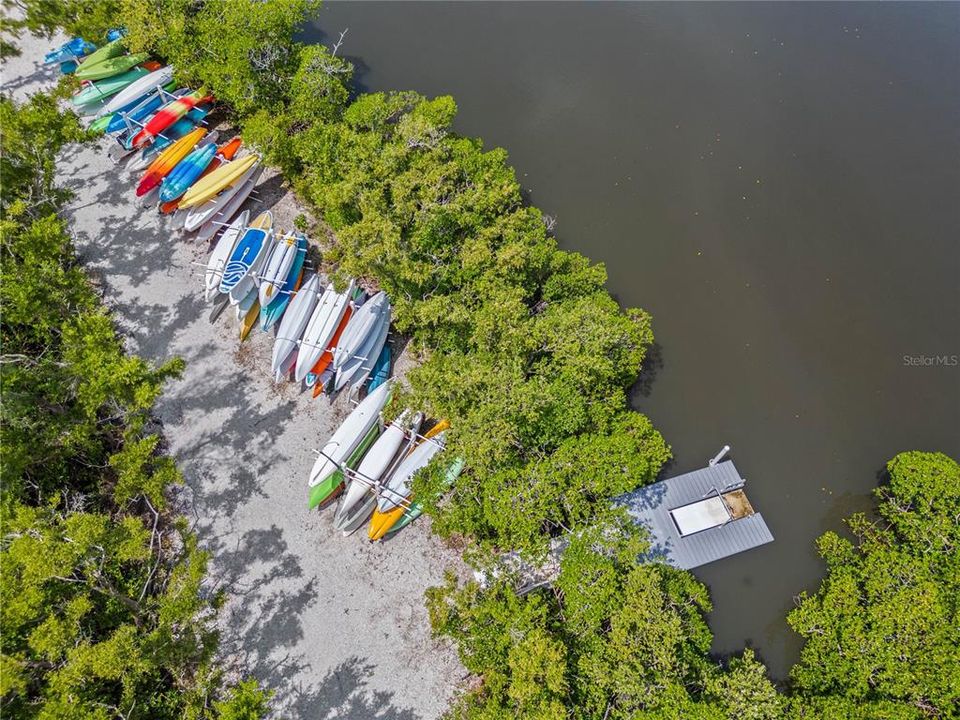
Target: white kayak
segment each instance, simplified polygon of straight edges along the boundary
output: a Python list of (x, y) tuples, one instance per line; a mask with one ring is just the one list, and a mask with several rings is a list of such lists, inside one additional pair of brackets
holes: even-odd
[(321, 297), (303, 333), (296, 365), (295, 376), (296, 383), (302, 381), (314, 366), (326, 349), (338, 327), (352, 295), (354, 284), (352, 280), (344, 292), (338, 294), (331, 283)]
[(364, 303), (351, 317), (341, 336), (335, 351), (331, 366), (335, 371), (354, 356), (370, 335), (378, 328), (384, 306), (389, 310), (389, 304), (385, 292), (381, 291)]
[(207, 301), (213, 300), (219, 293), (219, 287), (225, 265), (232, 253), (240, 236), (248, 223), (250, 212), (245, 210), (226, 229), (209, 257), (207, 269), (205, 276), (205, 297)]
[(355, 389), (360, 387), (370, 374), (386, 342), (388, 336), (390, 323), (390, 308), (388, 303), (382, 311), (377, 325), (357, 351), (355, 355), (337, 369), (334, 384), (334, 392), (338, 392), (349, 383)]
[(299, 341), (319, 301), (321, 293), (320, 275), (314, 274), (294, 295), (281, 319), (273, 349), (272, 370), (275, 374), (283, 369), (285, 362), (296, 349)]
[(261, 308), (266, 308), (280, 296), (280, 291), (285, 283), (299, 250), (297, 237), (291, 234), (278, 236), (269, 256), (263, 263), (263, 269), (258, 278), (259, 290), (259, 300)]
[[(262, 166), (256, 164), (247, 171), (238, 181), (211, 200), (198, 206), (189, 209), (184, 225), (185, 231), (192, 232), (208, 221), (217, 217), (219, 212), (221, 220), (226, 214), (225, 210), (233, 198), (240, 193), (243, 188), (247, 190), (244, 199), (249, 194), (263, 170)], [(248, 185), (247, 181), (255, 177), (253, 184)]]
[(408, 424), (407, 420), (408, 410), (404, 412), (391, 423), (367, 452), (358, 468), (350, 473), (351, 479), (334, 516), (334, 527), (348, 533), (357, 529), (373, 511), (376, 506), (380, 480), (385, 476), (397, 461), (398, 450), (401, 461), (415, 441), (424, 417), (422, 413), (417, 413)]
[(236, 316), (238, 320), (242, 320), (247, 313), (253, 306), (257, 299), (257, 291), (255, 287), (252, 287), (249, 291), (236, 305)]
[(311, 488), (320, 484), (332, 476), (347, 459), (378, 421), (380, 413), (390, 396), (392, 382), (383, 384), (356, 406), (326, 443), (311, 470), (308, 483)]
[[(423, 440), (414, 450), (407, 455), (394, 471), (386, 482), (378, 500), (377, 505), (380, 512), (385, 513), (397, 507), (410, 496), (413, 477), (416, 473), (427, 465), (433, 457), (443, 450), (443, 438), (446, 432), (442, 432), (432, 438)], [(378, 387), (374, 392), (380, 391)]]
[(162, 87), (170, 83), (173, 78), (173, 67), (165, 66), (136, 80), (116, 95), (98, 111), (96, 116), (99, 117), (113, 113), (138, 100), (141, 96), (154, 93), (158, 87)]

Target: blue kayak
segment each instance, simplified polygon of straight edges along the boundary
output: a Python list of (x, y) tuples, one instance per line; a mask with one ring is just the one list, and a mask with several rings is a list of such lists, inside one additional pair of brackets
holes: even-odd
[[(143, 150), (144, 157), (155, 154), (196, 127), (205, 117), (210, 109), (194, 108), (182, 118), (165, 130), (162, 135), (157, 137), (152, 144)], [(139, 133), (140, 128), (138, 127), (119, 135), (118, 141), (127, 150), (132, 149), (133, 138)]]
[(390, 374), (392, 354), (391, 348), (389, 344), (384, 344), (383, 348), (371, 372), (367, 387), (368, 394), (384, 383), (389, 378)]
[(68, 61), (60, 64), (60, 72), (63, 74), (71, 74), (75, 72), (79, 64), (75, 61)]
[(242, 281), (249, 273), (253, 264), (259, 256), (269, 235), (269, 231), (248, 226), (225, 266), (219, 287), (221, 293), (228, 293)]
[(192, 184), (197, 180), (213, 159), (217, 151), (216, 143), (208, 143), (207, 145), (199, 146), (189, 153), (184, 159), (180, 161), (163, 181), (160, 191), (160, 202), (169, 202), (183, 195)]
[(265, 308), (261, 309), (260, 326), (262, 330), (268, 331), (283, 314), (290, 300), (305, 261), (307, 249), (307, 241), (302, 235), (297, 237), (297, 253), (287, 277), (278, 292), (278, 297)]
[(74, 61), (96, 50), (96, 46), (86, 41), (79, 37), (75, 37), (56, 49), (47, 53), (44, 58), (44, 63), (49, 64), (61, 63)]

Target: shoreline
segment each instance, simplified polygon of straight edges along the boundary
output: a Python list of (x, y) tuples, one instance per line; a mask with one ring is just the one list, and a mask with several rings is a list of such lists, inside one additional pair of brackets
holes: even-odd
[[(331, 527), (331, 512), (312, 513), (306, 509), (306, 477), (313, 460), (312, 452), (348, 412), (347, 401), (312, 400), (292, 385), (275, 386), (269, 374), (271, 342), (257, 330), (240, 345), (236, 325), (227, 312), (211, 326), (200, 293), (197, 262), (207, 257), (207, 246), (179, 236), (164, 218), (134, 202), (132, 175), (106, 158), (106, 141), (68, 149), (60, 163), (64, 186), (76, 192), (66, 215), (78, 254), (131, 351), (155, 362), (179, 355), (187, 364), (182, 378), (169, 384), (154, 410), (169, 450), (187, 480), (178, 499), (193, 512), (187, 516), (212, 558), (209, 580), (229, 594), (219, 619), (223, 661), (255, 676), (274, 694), (273, 712), (310, 717), (325, 711), (362, 718), (386, 712), (409, 719), (439, 717), (465, 673), (451, 644), (432, 639), (423, 598), (424, 589), (441, 581), (444, 568), (460, 562), (458, 553), (443, 547), (424, 518), (392, 541), (370, 545), (360, 534), (345, 538)], [(56, 40), (21, 37), (22, 56), (3, 61), (3, 88), (21, 101), (27, 93), (53, 86), (59, 75), (36, 62)], [(284, 228), (303, 210), (272, 169), (262, 178), (254, 211), (271, 208)]]

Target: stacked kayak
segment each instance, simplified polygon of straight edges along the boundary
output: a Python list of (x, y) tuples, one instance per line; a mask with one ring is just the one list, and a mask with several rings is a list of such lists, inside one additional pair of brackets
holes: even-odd
[(44, 58), (44, 64), (61, 64), (78, 61), (96, 50), (96, 46), (80, 37), (75, 37), (54, 50), (47, 53)]

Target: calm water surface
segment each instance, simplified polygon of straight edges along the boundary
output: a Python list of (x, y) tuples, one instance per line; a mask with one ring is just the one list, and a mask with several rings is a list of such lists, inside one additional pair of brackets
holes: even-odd
[(622, 303), (652, 311), (658, 343), (652, 380), (634, 398), (672, 443), (676, 459), (670, 474), (700, 467), (725, 443), (730, 443), (752, 500), (777, 537), (774, 544), (705, 567), (696, 574), (711, 587), (715, 608), (710, 618), (719, 654), (753, 645), (780, 678), (797, 656), (798, 642), (783, 620), (797, 592), (816, 587), (823, 570), (813, 540), (855, 510), (866, 508), (884, 462), (901, 449), (939, 449), (960, 457), (960, 367), (908, 367), (903, 356), (960, 355), (960, 4), (832, 4), (331, 3), (307, 37), (329, 44), (349, 27), (342, 53), (357, 63), (364, 89), (414, 89), (429, 95), (452, 93), (461, 108), (456, 129), (507, 149), (532, 202), (557, 218), (559, 243), (607, 264), (611, 289)]

